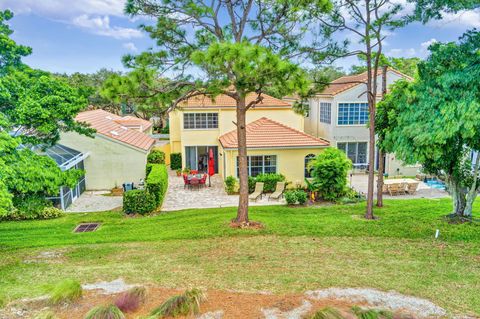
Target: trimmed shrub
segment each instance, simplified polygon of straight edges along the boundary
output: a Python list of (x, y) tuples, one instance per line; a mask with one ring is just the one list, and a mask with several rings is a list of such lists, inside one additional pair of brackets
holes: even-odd
[(41, 219), (52, 219), (61, 217), (65, 215), (65, 214), (62, 210), (52, 206), (48, 207), (45, 207), (42, 212), (41, 215)]
[(146, 298), (146, 289), (143, 287), (134, 287), (123, 293), (117, 297), (114, 303), (122, 312), (132, 312), (138, 309), (140, 305), (144, 303)]
[(287, 190), (284, 194), (284, 197), (288, 205), (292, 205), (296, 204), (297, 200), (296, 193), (296, 191), (292, 190), (288, 191)]
[(146, 166), (146, 172), (145, 176), (148, 176), (150, 173), (152, 169), (152, 165), (153, 165), (155, 164), (147, 163)]
[(156, 202), (155, 195), (145, 190), (131, 190), (123, 193), (123, 210), (125, 214), (135, 214), (137, 213), (142, 215), (150, 213), (157, 207)]
[(50, 301), (55, 304), (74, 301), (78, 299), (82, 296), (82, 288), (79, 282), (71, 279), (67, 279), (57, 284), (53, 289), (50, 295)]
[(171, 153), (170, 156), (170, 166), (172, 170), (182, 169), (182, 157), (181, 153)]
[(303, 205), (307, 202), (307, 194), (305, 191), (301, 190), (289, 190), (291, 191), (286, 191), (284, 194), (285, 199), (288, 205), (294, 205), (298, 203), (298, 204)]
[(305, 191), (301, 190), (297, 190), (296, 193), (296, 197), (297, 201), (300, 205), (304, 205), (307, 201), (307, 193)]
[(276, 183), (285, 181), (285, 177), (281, 174), (273, 173), (269, 173), (265, 174), (260, 174), (255, 177), (249, 177), (248, 183), (249, 185), (249, 192), (253, 192), (254, 191), (256, 182), (263, 182), (264, 184), (264, 192), (274, 192), (276, 187)]
[(204, 301), (205, 297), (204, 293), (200, 290), (195, 288), (185, 292), (184, 294), (173, 296), (168, 299), (162, 304), (158, 307), (153, 310), (150, 315), (155, 318), (174, 317), (182, 315), (183, 316), (191, 315), (191, 314), (195, 315), (199, 313), (200, 303)]
[(314, 159), (311, 163), (313, 169), (312, 174), (315, 185), (321, 197), (326, 200), (335, 200), (345, 195), (347, 191), (347, 187), (348, 179), (347, 181), (348, 172), (352, 166), (351, 160), (347, 158), (344, 152), (335, 148), (327, 148)]
[(165, 153), (162, 151), (158, 149), (152, 149), (148, 155), (147, 158), (147, 163), (156, 164), (165, 164)]
[(168, 175), (166, 166), (163, 164), (153, 164), (150, 172), (146, 180), (146, 185), (147, 191), (155, 196), (155, 201), (158, 208), (162, 203), (168, 187)]
[(88, 312), (85, 317), (85, 319), (124, 319), (125, 317), (123, 313), (117, 306), (113, 305), (108, 305), (106, 306), (99, 306), (95, 307)]
[(17, 211), (13, 211), (13, 214), (11, 214), (11, 219), (20, 220), (26, 219), (27, 220), (33, 219), (37, 219), (41, 218), (44, 208), (51, 206), (51, 202), (47, 201), (43, 195), (30, 195), (26, 196), (15, 196), (13, 199), (13, 204)]
[(230, 194), (234, 194), (235, 190), (235, 188), (237, 181), (233, 176), (228, 176), (225, 180), (225, 187), (227, 194), (232, 195)]

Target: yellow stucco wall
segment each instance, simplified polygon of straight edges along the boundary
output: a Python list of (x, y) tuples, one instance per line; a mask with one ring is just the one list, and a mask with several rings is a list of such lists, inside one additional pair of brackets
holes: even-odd
[(87, 190), (105, 190), (110, 189), (116, 186), (120, 186), (125, 182), (134, 182), (136, 185), (140, 180), (145, 178), (145, 172), (146, 160), (148, 152), (128, 146), (97, 134), (95, 138), (88, 137), (71, 132), (66, 133), (62, 133), (59, 143), (66, 146), (84, 153), (89, 153), (89, 157), (85, 159), (86, 183)]
[[(169, 113), (171, 153), (182, 153), (182, 166), (185, 167), (185, 146), (218, 146), (219, 151), (219, 172), (223, 172), (223, 159), (220, 155), (222, 153), (219, 141), (220, 136), (235, 129), (236, 112), (235, 109), (215, 108), (204, 108), (200, 109), (191, 109), (175, 110)], [(304, 129), (304, 120), (303, 116), (297, 114), (290, 108), (255, 108), (247, 111), (247, 124), (263, 117), (265, 117), (301, 131)], [(219, 124), (217, 129), (195, 129), (183, 130), (183, 113), (218, 113), (218, 118)]]
[[(318, 155), (323, 149), (315, 148), (317, 149), (272, 149), (252, 150), (248, 150), (248, 156), (257, 155), (277, 155), (277, 173), (283, 174), (286, 178), (287, 181), (291, 182), (290, 186), (294, 186), (298, 184), (304, 184), (304, 168), (305, 170), (304, 161), (306, 156), (310, 154)], [(224, 178), (228, 176), (232, 176), (236, 177), (236, 159), (238, 152), (235, 150), (222, 150), (222, 153), (225, 153), (225, 174)], [(223, 174), (223, 170), (219, 172)]]

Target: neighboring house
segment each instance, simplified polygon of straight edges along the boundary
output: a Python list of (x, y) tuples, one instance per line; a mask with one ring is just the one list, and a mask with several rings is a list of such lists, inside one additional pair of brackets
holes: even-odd
[[(294, 112), (290, 103), (272, 97), (264, 94), (262, 102), (247, 111), (247, 132), (248, 166), (250, 176), (255, 176), (260, 173), (280, 173), (286, 176), (287, 180), (296, 183), (302, 183), (307, 172), (305, 163), (330, 144), (326, 140), (314, 137), (303, 132), (304, 118)], [(203, 171), (207, 169), (209, 149), (213, 151), (215, 163), (215, 169), (224, 179), (228, 176), (238, 176), (237, 169), (237, 136), (235, 123), (236, 119), (236, 105), (235, 100), (225, 95), (221, 95), (212, 99), (206, 96), (192, 97), (169, 114), (171, 153), (182, 153), (183, 167)], [(255, 99), (256, 95), (252, 93), (247, 96), (247, 103)]]
[[(61, 147), (66, 147), (70, 152), (82, 154), (84, 168), (86, 172), (83, 189), (92, 190), (108, 190), (127, 182), (139, 183), (145, 176), (145, 170), (148, 154), (156, 141), (150, 136), (152, 132), (152, 124), (148, 121), (131, 116), (122, 117), (100, 109), (82, 112), (77, 115), (76, 121), (88, 123), (91, 128), (95, 129), (96, 133), (94, 138), (89, 137), (73, 132), (62, 133), (59, 143)], [(79, 192), (73, 192), (72, 201), (79, 196)]]
[[(368, 107), (366, 91), (367, 72), (361, 74), (342, 77), (334, 81), (319, 94), (309, 100), (309, 109), (308, 114), (305, 118), (305, 131), (315, 136), (324, 138), (330, 141), (332, 145), (344, 151), (352, 161), (355, 169), (362, 170), (368, 168), (368, 151), (369, 131), (367, 127), (368, 119)], [(420, 167), (407, 165), (396, 159), (394, 154), (386, 154), (385, 172), (390, 175), (416, 175)], [(393, 69), (389, 68), (387, 72), (387, 87), (401, 78), (411, 80), (411, 78)], [(381, 98), (382, 86), (382, 71), (378, 72), (378, 102)], [(378, 168), (378, 153), (375, 162), (375, 167)]]

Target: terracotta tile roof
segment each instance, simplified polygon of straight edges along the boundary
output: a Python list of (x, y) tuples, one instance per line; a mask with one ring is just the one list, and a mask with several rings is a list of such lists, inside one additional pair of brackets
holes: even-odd
[[(186, 108), (201, 108), (218, 107), (222, 107), (231, 108), (236, 107), (236, 101), (232, 98), (226, 95), (222, 94), (217, 96), (213, 99), (206, 95), (202, 95), (193, 97), (184, 102), (180, 103), (179, 107)], [(263, 98), (262, 102), (256, 105), (256, 107), (291, 107), (291, 103), (273, 97), (262, 93)], [(247, 104), (256, 99), (257, 94), (253, 93), (249, 93), (246, 98), (246, 102)]]
[(131, 127), (140, 127), (142, 131), (144, 131), (150, 128), (153, 124), (152, 122), (142, 119), (132, 116), (125, 116), (113, 121), (124, 126)]
[[(326, 140), (315, 137), (280, 123), (264, 117), (260, 118), (260, 119), (250, 123), (246, 126), (247, 136), (247, 148), (277, 148), (300, 147), (325, 147), (331, 144)], [(237, 131), (234, 130), (219, 137), (220, 142), (224, 148), (238, 148), (237, 137)]]
[[(79, 113), (76, 117), (76, 121), (89, 123), (90, 127), (95, 129), (97, 133), (119, 141), (126, 144), (145, 150), (149, 150), (156, 141), (148, 135), (133, 128), (129, 128), (118, 123), (119, 120), (121, 122), (125, 119), (120, 116), (114, 114), (100, 109), (92, 110)], [(132, 121), (131, 119), (127, 119), (127, 121)]]
[[(344, 76), (337, 79), (331, 82), (319, 95), (336, 95), (347, 90), (363, 83), (367, 83), (367, 78), (368, 72), (364, 72), (357, 75)], [(391, 71), (409, 80), (412, 80), (412, 78), (392, 68), (388, 68), (388, 71)], [(376, 75), (381, 75), (383, 70), (379, 69)]]

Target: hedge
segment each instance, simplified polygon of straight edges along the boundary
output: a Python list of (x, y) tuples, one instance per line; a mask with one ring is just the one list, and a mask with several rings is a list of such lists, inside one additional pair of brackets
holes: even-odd
[(168, 186), (168, 175), (166, 165), (162, 164), (152, 164), (150, 172), (147, 177), (146, 182), (146, 187), (147, 191), (155, 196), (155, 201), (157, 206), (160, 206), (163, 202)]
[(165, 164), (165, 154), (163, 151), (156, 149), (152, 149), (148, 155), (147, 158), (147, 163), (158, 164)]
[(281, 182), (285, 181), (285, 176), (281, 174), (273, 173), (268, 173), (266, 174), (260, 174), (255, 177), (249, 177), (248, 181), (249, 187), (249, 192), (253, 192), (254, 191), (256, 182), (263, 182), (264, 184), (264, 192), (273, 192), (275, 191), (277, 182)]
[(181, 153), (171, 153), (170, 156), (170, 166), (172, 170), (175, 170), (182, 169), (182, 158)]
[(157, 206), (155, 196), (156, 195), (152, 194), (145, 190), (131, 190), (123, 193), (123, 210), (125, 214), (133, 214), (137, 213), (142, 215), (147, 214), (155, 210)]

